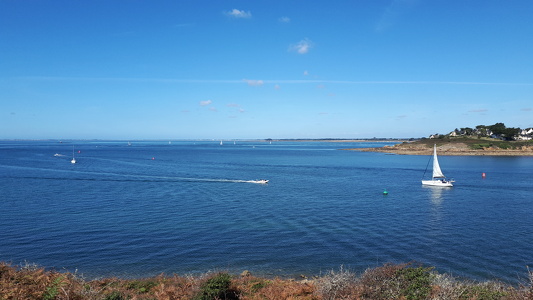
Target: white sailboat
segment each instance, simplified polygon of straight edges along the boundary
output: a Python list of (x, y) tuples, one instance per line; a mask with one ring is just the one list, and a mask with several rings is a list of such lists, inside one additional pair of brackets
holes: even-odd
[(441, 169), (438, 161), (436, 149), (436, 145), (434, 145), (433, 164), (433, 168), (432, 179), (430, 180), (422, 180), (422, 185), (436, 186), (443, 187), (451, 187), (454, 185), (451, 183), (456, 182), (452, 179), (446, 179)]
[(76, 160), (74, 156), (74, 145), (73, 148), (73, 156), (71, 162), (73, 164), (77, 163), (76, 162)]

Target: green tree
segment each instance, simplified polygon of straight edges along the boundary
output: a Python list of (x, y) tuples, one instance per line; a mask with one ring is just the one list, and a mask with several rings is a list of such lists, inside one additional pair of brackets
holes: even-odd
[(520, 128), (507, 128), (504, 123), (497, 123), (486, 128), (490, 129), (493, 133), (493, 134), (497, 135), (501, 137), (506, 140), (511, 140), (519, 134), (520, 130)]

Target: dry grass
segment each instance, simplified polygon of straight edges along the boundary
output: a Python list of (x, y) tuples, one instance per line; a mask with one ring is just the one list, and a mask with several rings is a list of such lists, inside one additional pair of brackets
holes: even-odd
[(343, 267), (338, 270), (333, 270), (313, 280), (297, 280), (274, 278), (269, 279), (252, 276), (249, 272), (236, 276), (224, 272), (208, 273), (201, 276), (168, 276), (162, 275), (150, 278), (134, 279), (109, 278), (94, 280), (86, 280), (77, 274), (48, 271), (31, 264), (15, 267), (5, 263), (0, 263), (0, 300), (23, 299), (62, 299), (77, 300), (92, 299), (113, 300), (130, 299), (134, 300), (153, 299), (205, 299), (276, 300), (285, 299), (320, 300), (349, 299), (432, 299), (436, 300), (455, 299), (503, 299), (508, 300), (533, 299), (533, 272), (528, 269), (528, 278), (519, 286), (512, 286), (497, 282), (478, 282), (459, 280), (448, 275), (436, 273), (430, 268), (413, 264), (387, 264), (380, 267), (368, 269), (359, 276)]

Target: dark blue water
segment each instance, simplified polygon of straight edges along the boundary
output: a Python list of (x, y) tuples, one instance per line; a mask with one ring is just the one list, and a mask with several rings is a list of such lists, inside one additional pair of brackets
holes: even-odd
[[(246, 269), (255, 274), (270, 275), (319, 274), (343, 265), (358, 272), (389, 262), (417, 261), (436, 267), (438, 271), (478, 280), (497, 279), (516, 283), (527, 274), (526, 265), (533, 266), (533, 157), (439, 157), (443, 173), (457, 180), (454, 188), (429, 188), (421, 186), (420, 180), (428, 162), (429, 156), (406, 156), (336, 150), (343, 148), (366, 147), (384, 144), (361, 143), (277, 142), (270, 145), (264, 142), (227, 142), (221, 147), (217, 141), (201, 142), (135, 142), (130, 146), (125, 142), (0, 142), (0, 260), (15, 264), (29, 262), (61, 270), (78, 271), (89, 277), (114, 276), (137, 277), (168, 273), (186, 274), (221, 269), (236, 273)], [(270, 179), (268, 186), (244, 181), (263, 178)], [(78, 164), (70, 164), (73, 145)]]

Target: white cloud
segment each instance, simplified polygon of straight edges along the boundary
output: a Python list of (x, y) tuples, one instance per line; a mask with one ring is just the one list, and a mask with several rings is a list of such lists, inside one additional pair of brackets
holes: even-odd
[(289, 23), (291, 21), (289, 17), (283, 16), (285, 17), (280, 17), (278, 20), (279, 22), (284, 23)]
[(279, 90), (281, 88), (279, 84), (275, 84), (274, 87), (274, 89)]
[(250, 11), (239, 10), (237, 9), (233, 9), (233, 10), (225, 12), (226, 15), (231, 17), (238, 18), (251, 18), (252, 16)]
[(253, 80), (243, 79), (243, 81), (244, 81), (250, 86), (261, 86), (265, 83), (264, 82), (263, 80)]
[(304, 76), (308, 76), (309, 74), (309, 73), (306, 69), (303, 73)]
[(212, 102), (212, 100), (207, 100), (203, 101), (200, 101), (200, 105), (202, 106), (206, 106), (211, 104)]
[(213, 107), (209, 107), (209, 110), (215, 112), (219, 111), (217, 109)]
[(307, 38), (303, 40), (302, 40), (296, 44), (290, 45), (289, 47), (289, 51), (294, 52), (296, 52), (300, 54), (305, 54), (309, 52), (310, 48), (314, 47), (313, 46), (312, 42), (308, 39)]

